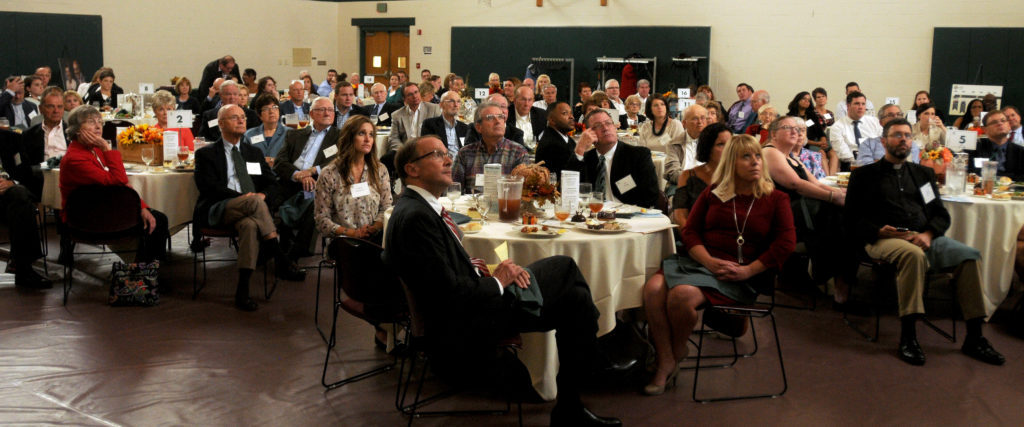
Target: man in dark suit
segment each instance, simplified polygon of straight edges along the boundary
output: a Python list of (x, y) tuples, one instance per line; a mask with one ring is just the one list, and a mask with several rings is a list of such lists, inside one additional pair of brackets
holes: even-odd
[(527, 147), (536, 147), (536, 143), (539, 139), (539, 136), (546, 126), (547, 118), (547, 111), (533, 106), (534, 100), (534, 93), (533, 89), (527, 86), (521, 86), (516, 89), (513, 114), (507, 117), (507, 127), (515, 127), (524, 132), (524, 141)]
[(402, 106), (402, 105), (387, 103), (387, 88), (382, 83), (376, 83), (371, 86), (370, 92), (374, 103), (366, 107), (369, 116), (377, 116), (376, 126), (390, 127), (392, 123), (391, 115)]
[(852, 173), (845, 203), (845, 228), (861, 239), (862, 246), (869, 257), (883, 260), (897, 267), (896, 279), (901, 330), (898, 354), (901, 360), (913, 365), (924, 365), (926, 356), (916, 338), (916, 322), (925, 312), (923, 300), (926, 276), (929, 271), (949, 270), (954, 272), (953, 282), (957, 300), (968, 329), (961, 351), (969, 356), (989, 364), (1001, 365), (1006, 361), (982, 335), (982, 325), (987, 314), (981, 282), (981, 255), (978, 251), (943, 235), (950, 225), (950, 215), (943, 205), (932, 169), (905, 161), (913, 141), (912, 127), (905, 119), (896, 119), (887, 123), (882, 132), (886, 155), (879, 161), (857, 169)]
[(322, 97), (315, 100), (310, 111), (311, 125), (301, 129), (288, 131), (285, 136), (285, 142), (274, 161), (274, 170), (283, 188), (282, 198), (289, 207), (296, 207), (295, 211), (286, 215), (282, 214), (282, 236), (289, 258), (294, 260), (310, 254), (310, 247), (314, 244), (315, 224), (313, 218), (312, 199), (321, 169), (337, 158), (340, 129), (334, 125), (334, 109), (329, 99)]
[[(67, 137), (65, 131), (68, 125), (64, 121), (63, 90), (57, 87), (49, 87), (42, 94), (40, 107), (42, 122), (33, 126), (23, 134), (22, 153), (15, 159), (20, 177), (14, 177), (29, 189), (36, 199), (40, 197), (43, 183), (41, 174), (32, 173), (32, 166), (38, 166), (48, 158), (62, 156), (66, 151), (70, 141)], [(17, 171), (7, 170), (14, 175)]]
[(196, 227), (233, 227), (238, 233), (238, 259), (239, 277), (235, 297), (235, 306), (244, 311), (255, 311), (259, 306), (248, 296), (249, 282), (261, 251), (274, 256), (276, 260), (278, 277), (288, 280), (301, 280), (304, 276), (286, 258), (278, 243), (278, 235), (271, 212), (279, 190), (274, 174), (265, 160), (261, 151), (250, 144), (242, 142), (245, 130), (245, 115), (240, 106), (228, 104), (217, 113), (222, 135), (216, 142), (202, 148), (195, 153), (195, 182), (200, 193), (193, 219)]
[[(498, 105), (501, 109), (507, 120), (509, 116), (509, 102), (503, 95), (495, 93), (488, 96), (484, 102), (492, 102)], [(524, 132), (513, 126), (506, 125), (505, 130), (504, 138), (525, 146), (524, 143)], [(466, 136), (465, 144), (469, 144), (480, 141), (481, 137), (474, 127), (470, 126)]]
[(229, 79), (233, 76), (238, 83), (242, 81), (239, 69), (234, 59), (230, 54), (223, 57), (212, 61), (205, 66), (202, 73), (202, 77), (198, 89), (198, 93), (205, 96), (217, 78)]
[(457, 117), (460, 99), (457, 93), (451, 92), (446, 92), (442, 98), (440, 104), (442, 111), (442, 116), (431, 118), (424, 121), (420, 135), (434, 135), (439, 136), (448, 149), (449, 153), (456, 154), (464, 145), (465, 138), (469, 128), (467, 124), (460, 122)]
[(548, 106), (548, 126), (544, 129), (537, 147), (535, 159), (537, 163), (543, 161), (545, 166), (554, 174), (560, 174), (565, 165), (573, 154), (576, 144), (567, 134), (574, 129), (572, 110), (566, 102), (560, 101)]
[(292, 114), (296, 114), (300, 120), (306, 120), (309, 114), (310, 104), (303, 101), (304, 87), (302, 80), (296, 80), (291, 83), (288, 88), (289, 100), (281, 101), (279, 106), (281, 115)]
[(968, 167), (980, 174), (980, 168), (975, 168), (973, 158), (984, 158), (998, 162), (997, 176), (1007, 176), (1016, 181), (1024, 180), (1024, 147), (1011, 143), (1009, 138), (1010, 132), (1010, 125), (1004, 113), (998, 110), (993, 110), (984, 116), (984, 124), (987, 137), (978, 141), (977, 146)]
[(218, 114), (219, 110), (228, 105), (238, 105), (242, 108), (246, 118), (246, 129), (257, 126), (261, 123), (256, 113), (241, 104), (246, 101), (243, 100), (237, 83), (231, 80), (225, 80), (220, 87), (220, 95), (222, 103), (220, 107), (211, 109), (203, 113), (199, 121), (199, 129), (197, 134), (206, 138), (207, 141), (213, 141), (220, 138), (220, 134)]
[(334, 115), (336, 128), (340, 129), (349, 118), (354, 115), (362, 115), (369, 117), (369, 110), (355, 104), (355, 91), (351, 84), (346, 81), (340, 81), (336, 86), (334, 91), (335, 95), (335, 108)]
[[(422, 309), (428, 351), (432, 363), (442, 374), (467, 378), (507, 378), (510, 370), (516, 370), (516, 360), (497, 356), (493, 347), (498, 340), (518, 332), (555, 330), (560, 362), (558, 378), (559, 398), (551, 416), (551, 425), (621, 425), (618, 420), (598, 417), (588, 411), (580, 400), (580, 386), (588, 374), (596, 351), (597, 311), (587, 284), (571, 258), (560, 256), (543, 259), (524, 269), (509, 260), (501, 262), (491, 276), (481, 260), (471, 258), (461, 244), (461, 234), (438, 200), (451, 183), (452, 162), (443, 143), (435, 137), (425, 136), (404, 143), (396, 157), (396, 169), (406, 187), (396, 203), (388, 225), (384, 256), (385, 262), (396, 270)], [(543, 301), (539, 310), (530, 311), (521, 305), (524, 299), (515, 296), (539, 292)], [(511, 384), (496, 384), (508, 391)]]
[[(598, 109), (587, 114), (584, 120), (588, 129), (583, 132), (564, 169), (579, 171), (581, 175), (581, 182), (591, 183), (595, 192), (604, 192), (608, 200), (649, 208), (656, 206), (660, 194), (659, 183), (649, 149), (618, 142), (616, 133), (617, 125), (606, 111)], [(597, 150), (589, 150), (593, 145)]]
[(12, 128), (16, 128), (24, 130), (30, 128), (29, 124), (33, 117), (39, 113), (35, 104), (31, 102), (25, 102), (25, 87), (23, 79), (19, 76), (8, 77), (6, 81), (6, 89), (0, 95), (0, 116), (7, 118), (9, 124)]

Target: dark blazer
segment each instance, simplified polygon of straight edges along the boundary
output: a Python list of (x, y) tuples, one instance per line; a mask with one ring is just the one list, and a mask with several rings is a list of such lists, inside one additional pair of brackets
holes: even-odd
[[(618, 141), (607, 182), (614, 196), (624, 203), (650, 208), (656, 205), (660, 193), (659, 180), (656, 174), (649, 148), (634, 146)], [(582, 162), (573, 153), (565, 165), (564, 170), (573, 170), (581, 172), (581, 182), (586, 182), (594, 184), (597, 176), (598, 156), (597, 149), (587, 151)], [(623, 194), (619, 190), (616, 182), (631, 175), (637, 186)]]
[[(446, 146), (448, 146), (447, 135), (445, 129), (445, 125), (443, 115), (425, 120), (422, 125), (420, 135), (437, 135)], [(463, 147), (466, 136), (469, 130), (469, 126), (456, 119), (456, 136), (460, 138), (460, 140), (455, 142), (456, 146), (460, 149)]]
[[(1004, 163), (1004, 171), (997, 174), (1001, 176), (1005, 175), (1016, 181), (1024, 180), (1024, 148), (1007, 140), (1006, 147), (1006, 157)], [(988, 138), (982, 138), (977, 141), (977, 148), (970, 156), (968, 166), (971, 171), (980, 174), (980, 168), (974, 168), (974, 158), (987, 158), (991, 160), (995, 160), (995, 144)]]
[[(296, 112), (295, 108), (295, 104), (290, 100), (286, 100), (280, 102), (279, 106), (281, 115), (289, 114), (293, 114)], [(311, 104), (307, 102), (303, 102), (301, 108), (304, 114), (308, 117), (310, 109)]]
[[(13, 102), (13, 96), (5, 90), (0, 91), (0, 114), (7, 118), (9, 123), (12, 128), (15, 126), (15, 114)], [(24, 113), (26, 127), (30, 122), (29, 114), (35, 111), (38, 115), (38, 107), (32, 102), (24, 100), (20, 106)]]
[[(217, 78), (223, 77), (219, 68), (219, 58), (210, 62), (204, 67), (200, 83), (197, 88), (201, 97), (205, 98), (209, 93), (209, 89)], [(237, 62), (236, 62), (234, 67), (230, 70), (229, 74), (237, 79), (240, 84), (242, 81)]]
[(548, 168), (550, 172), (560, 174), (570, 157), (574, 157), (575, 142), (571, 137), (566, 142), (556, 130), (548, 126), (544, 131), (542, 136), (537, 146), (535, 159), (537, 163), (544, 161), (544, 166)]
[[(620, 124), (620, 129), (624, 130), (629, 128), (628, 119), (627, 115), (624, 114), (619, 116)], [(643, 114), (638, 114), (637, 117), (638, 117), (637, 124), (644, 123), (647, 119)]]
[[(201, 226), (207, 225), (207, 216), (211, 206), (222, 200), (238, 197), (243, 194), (227, 188), (228, 179), (227, 164), (225, 149), (225, 143), (221, 138), (215, 142), (195, 151), (195, 166), (194, 179), (199, 192), (199, 196), (192, 220)], [(279, 189), (275, 175), (265, 160), (262, 151), (248, 143), (240, 142), (238, 146), (243, 159), (247, 162), (259, 162), (261, 169), (261, 175), (250, 175), (256, 188), (256, 192), (263, 193), (271, 212), (276, 212), (277, 207), (275, 202), (279, 197)]]
[(200, 100), (195, 97), (190, 95), (188, 100), (181, 102), (175, 95), (176, 109), (181, 110), (188, 110), (192, 112), (192, 114), (201, 114), (201, 105)]
[[(208, 141), (212, 141), (220, 139), (221, 135), (219, 126), (208, 126), (211, 120), (216, 120), (220, 108), (213, 108), (203, 113), (199, 119), (198, 128), (195, 132), (195, 135), (204, 137)], [(262, 123), (256, 113), (252, 110), (246, 107), (242, 107), (246, 116), (246, 129), (250, 129), (259, 125)]]
[(478, 276), (465, 250), (441, 218), (418, 193), (406, 187), (398, 198), (387, 227), (387, 239), (383, 256), (385, 263), (394, 269), (414, 296), (424, 317), (425, 331), (433, 350), (454, 356), (465, 357), (478, 348), (481, 341), (513, 329), (511, 299), (501, 296), (496, 279)]
[(94, 83), (88, 88), (87, 93), (83, 100), (83, 104), (98, 106), (100, 108), (108, 105), (113, 109), (117, 110), (117, 95), (124, 93), (124, 90), (118, 85), (114, 84), (111, 89), (111, 94), (108, 100), (104, 103), (100, 90), (100, 83)]
[[(547, 111), (540, 108), (530, 106), (530, 120), (535, 140), (547, 125)], [(516, 122), (516, 113), (513, 107), (509, 109), (509, 116), (506, 123), (507, 127), (515, 128)]]
[[(891, 163), (883, 159), (855, 170), (851, 175), (847, 192), (843, 217), (846, 231), (860, 239), (865, 243), (873, 243), (878, 240), (878, 231), (885, 225), (894, 225), (884, 210), (878, 208), (883, 194), (878, 190), (884, 177), (884, 168), (892, 168)], [(933, 169), (910, 162), (903, 162), (916, 189), (929, 182), (935, 198), (924, 207), (927, 220), (925, 229), (932, 231), (935, 237), (942, 236), (950, 225), (950, 215), (943, 206)], [(917, 190), (916, 199), (919, 203), (924, 204), (923, 195)]]
[[(299, 158), (313, 131), (313, 125), (300, 129), (287, 131), (284, 144), (274, 160), (274, 171), (279, 178), (283, 190), (282, 197), (287, 198), (302, 189), (301, 183), (294, 182), (291, 178), (294, 172), (299, 171), (293, 163)], [(338, 153), (334, 153), (331, 157), (326, 157), (323, 150), (328, 147), (336, 145), (340, 136), (340, 130), (335, 126), (331, 126), (317, 150), (317, 155), (314, 163), (322, 168), (326, 166), (337, 157)]]
[[(523, 139), (524, 135), (523, 131), (513, 126), (506, 126), (504, 137), (521, 145), (524, 145)], [(467, 145), (481, 140), (481, 137), (472, 124), (468, 125), (468, 129), (465, 141), (465, 145)]]
[[(376, 112), (378, 116), (376, 126), (390, 127), (392, 124), (391, 116), (394, 112), (402, 107), (402, 105), (389, 103), (385, 102), (377, 112), (376, 104), (374, 104), (362, 107), (365, 108), (368, 116), (372, 116)], [(387, 118), (383, 120), (379, 117), (385, 113), (387, 113)]]
[[(42, 122), (27, 130), (23, 135), (23, 146), (24, 150), (22, 156), (22, 160), (27, 163), (37, 165), (46, 160), (45, 155), (45, 135), (42, 126)], [(64, 140), (67, 146), (71, 141), (65, 133)], [(63, 124), (63, 129), (68, 129), (66, 120)]]
[[(39, 167), (39, 162), (30, 162), (25, 146), (25, 142), (30, 136), (28, 131), (20, 134), (10, 130), (0, 130), (0, 164), (13, 180), (17, 181), (29, 189), (34, 200), (39, 200), (43, 184), (43, 179)], [(42, 138), (40, 130), (38, 138)], [(18, 157), (21, 160), (19, 164)]]

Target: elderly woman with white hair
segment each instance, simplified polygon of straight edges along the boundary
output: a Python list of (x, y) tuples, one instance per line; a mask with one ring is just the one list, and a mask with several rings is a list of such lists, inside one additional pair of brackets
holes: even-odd
[(157, 122), (154, 127), (162, 130), (178, 132), (178, 141), (179, 147), (184, 146), (190, 150), (194, 150), (194, 136), (191, 129), (174, 123), (168, 123), (167, 112), (174, 110), (177, 106), (177, 101), (174, 96), (169, 91), (163, 90), (159, 90), (154, 95), (152, 99), (152, 109)]

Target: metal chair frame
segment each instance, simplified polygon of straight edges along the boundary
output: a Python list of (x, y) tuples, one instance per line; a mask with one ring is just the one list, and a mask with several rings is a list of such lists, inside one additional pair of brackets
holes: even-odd
[[(206, 287), (207, 277), (206, 263), (210, 262), (237, 262), (237, 258), (229, 258), (207, 259), (206, 252), (207, 246), (202, 245), (200, 251), (193, 251), (193, 292), (192, 299), (196, 300), (200, 292)], [(229, 239), (229, 247), (234, 247), (236, 251), (238, 247), (237, 238), (237, 234), (233, 229), (206, 227), (199, 229), (200, 239), (203, 237), (214, 238), (225, 238)], [(263, 276), (264, 294), (265, 300), (269, 301), (271, 297), (276, 290), (279, 280), (275, 274), (272, 282), (268, 281), (269, 272), (268, 274), (270, 259), (264, 266)], [(202, 282), (198, 282), (198, 271), (200, 262), (202, 265)], [(191, 236), (191, 227), (195, 224), (189, 224), (189, 229), (185, 231)]]
[[(842, 313), (843, 322), (849, 327), (869, 342), (877, 342), (880, 334), (881, 298), (880, 293), (882, 289), (878, 282), (895, 283), (887, 279), (896, 273), (893, 265), (877, 260), (862, 261), (860, 265), (871, 269), (873, 278), (870, 296), (871, 301), (869, 305), (874, 318), (874, 331), (873, 335), (854, 323), (849, 317), (847, 312)], [(956, 317), (955, 313), (950, 317), (951, 325), (949, 333), (936, 325), (926, 316), (921, 317), (923, 324), (950, 342), (956, 343), (957, 339)], [(923, 296), (927, 300), (931, 287), (932, 280), (937, 274), (927, 274)], [(894, 271), (885, 271), (885, 275), (879, 273), (882, 269)], [(937, 273), (941, 276), (946, 273)], [(884, 275), (884, 279), (878, 279)]]

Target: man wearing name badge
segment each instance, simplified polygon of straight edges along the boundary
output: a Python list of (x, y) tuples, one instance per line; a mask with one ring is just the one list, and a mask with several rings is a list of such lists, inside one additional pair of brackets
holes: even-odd
[[(320, 175), (320, 170), (336, 158), (338, 151), (337, 143), (340, 136), (340, 129), (334, 125), (334, 110), (329, 99), (324, 96), (314, 101), (311, 110), (311, 125), (301, 129), (290, 130), (286, 133), (284, 146), (275, 159), (273, 169), (281, 183), (283, 205), (281, 214), (282, 224), (287, 227), (281, 230), (282, 238), (290, 259), (294, 261), (311, 253), (310, 247), (315, 243), (315, 225), (312, 206), (316, 182)], [(351, 86), (344, 82), (339, 87), (352, 91)]]
[(307, 118), (309, 113), (310, 105), (308, 102), (304, 102), (304, 86), (302, 80), (296, 80), (291, 83), (288, 89), (289, 99), (280, 102), (279, 106), (281, 115), (292, 114), (296, 114), (299, 120), (308, 120)]
[(537, 163), (544, 162), (544, 166), (553, 174), (560, 176), (565, 165), (574, 151), (576, 143), (567, 134), (574, 129), (574, 123), (571, 107), (565, 101), (559, 101), (549, 106), (548, 115), (548, 125), (542, 133), (537, 147), (535, 159)]
[(336, 128), (341, 129), (345, 122), (353, 115), (363, 115), (369, 117), (369, 110), (354, 104), (356, 98), (352, 85), (344, 81), (337, 84), (335, 90), (335, 110), (334, 115)]
[(620, 93), (620, 83), (615, 79), (610, 79), (605, 82), (605, 92), (608, 96), (612, 106), (618, 110), (620, 116), (626, 114), (625, 106), (623, 102), (619, 97)]
[[(840, 100), (837, 104), (836, 115), (835, 119), (838, 120), (848, 115), (848, 103)], [(847, 96), (854, 92), (862, 93), (857, 82), (852, 82), (852, 81), (846, 84), (846, 92)], [(865, 107), (867, 115), (874, 114), (875, 109), (872, 102), (865, 97)]]
[[(209, 88), (206, 95), (200, 104), (199, 112), (200, 114), (211, 109), (218, 108), (222, 105), (219, 90), (221, 84), (226, 80), (222, 78), (217, 78)], [(198, 132), (198, 127), (195, 127), (194, 132)], [(198, 126), (198, 122), (194, 125)]]
[(198, 89), (198, 94), (207, 94), (212, 86), (216, 86), (215, 80), (220, 79), (229, 80), (234, 77), (237, 82), (241, 82), (241, 76), (239, 72), (239, 68), (234, 58), (230, 54), (210, 62), (204, 68)]
[(440, 106), (442, 111), (442, 116), (431, 118), (424, 121), (420, 135), (435, 135), (439, 137), (446, 146), (450, 155), (455, 156), (464, 145), (469, 126), (459, 121), (457, 117), (459, 105), (461, 101), (457, 93), (449, 91), (444, 94), (441, 98)]
[(855, 91), (848, 94), (846, 99), (847, 115), (837, 120), (829, 130), (829, 141), (839, 160), (841, 171), (849, 171), (851, 166), (855, 161), (862, 142), (867, 138), (876, 138), (882, 135), (882, 127), (877, 118), (866, 115), (867, 109), (866, 98), (862, 93)]
[(736, 87), (736, 92), (739, 100), (730, 106), (728, 110), (728, 120), (727, 124), (734, 134), (740, 134), (745, 132), (748, 122), (752, 116), (756, 116), (756, 109), (753, 109), (751, 99), (754, 89), (748, 83), (741, 83)]
[[(496, 93), (488, 96), (485, 100), (498, 106), (503, 114), (507, 117), (509, 116), (509, 101), (501, 94)], [(505, 132), (504, 137), (525, 147), (524, 142), (524, 132), (514, 126), (505, 126)], [(480, 140), (480, 135), (474, 126), (470, 126), (466, 137), (465, 144), (476, 142)]]
[[(433, 136), (423, 136), (403, 144), (397, 156), (399, 176), (407, 186), (396, 202), (388, 226), (383, 259), (401, 278), (421, 308), (426, 326), (427, 351), (437, 372), (451, 379), (467, 379), (493, 386), (508, 393), (528, 387), (529, 377), (521, 363), (506, 353), (495, 352), (496, 341), (520, 332), (555, 330), (559, 361), (558, 400), (551, 414), (551, 426), (621, 426), (618, 419), (597, 417), (583, 406), (580, 394), (598, 352), (596, 338), (598, 313), (588, 286), (574, 261), (570, 257), (558, 256), (542, 259), (523, 269), (510, 260), (502, 261), (491, 274), (481, 259), (471, 258), (461, 243), (462, 234), (438, 200), (453, 181), (452, 163), (443, 143)], [(486, 115), (500, 115), (497, 106), (483, 106)], [(504, 127), (504, 121), (491, 118), (489, 123)]]
[(520, 86), (515, 90), (514, 111), (513, 117), (508, 117), (507, 126), (518, 128), (524, 133), (524, 142), (528, 148), (535, 148), (539, 135), (543, 130), (546, 125), (546, 111), (536, 107), (532, 106), (534, 99), (534, 94), (533, 90), (525, 86)]
[(323, 97), (328, 97), (333, 89), (337, 83), (337, 71), (333, 69), (329, 69), (327, 73), (325, 80), (319, 84), (316, 90), (317, 94)]
[(1018, 109), (1013, 106), (1004, 106), (1001, 110), (1006, 117), (1010, 126), (1010, 134), (1009, 139), (1013, 144), (1024, 146), (1024, 135), (1022, 135), (1022, 128), (1021, 117)]
[(533, 107), (539, 108), (546, 111), (550, 108), (548, 107), (555, 104), (557, 100), (557, 87), (553, 84), (548, 84), (543, 90), (543, 99), (533, 102)]
[(391, 113), (392, 126), (388, 138), (388, 152), (382, 156), (381, 160), (389, 170), (389, 176), (394, 176), (394, 156), (398, 148), (405, 142), (418, 136), (423, 124), (426, 119), (441, 116), (441, 107), (435, 104), (422, 102), (417, 84), (409, 82), (401, 86), (404, 106)]
[(708, 125), (707, 109), (697, 104), (693, 104), (684, 111), (683, 124), (685, 132), (681, 135), (669, 141), (666, 150), (666, 155), (664, 177), (672, 187), (676, 184), (681, 173), (685, 170), (693, 168), (701, 164), (696, 159), (696, 147), (701, 131)]
[[(885, 156), (886, 151), (880, 137), (865, 137), (860, 144), (855, 163), (858, 167), (873, 163), (881, 159)], [(880, 125), (884, 128), (887, 123), (894, 120), (906, 118), (898, 105), (891, 104), (887, 104), (879, 110), (878, 117)], [(913, 163), (920, 163), (920, 149), (916, 144), (912, 144), (910, 154), (907, 160)]]
[(368, 113), (371, 117), (376, 116), (377, 120), (374, 126), (385, 127), (389, 127), (393, 124), (391, 114), (401, 107), (386, 102), (387, 96), (387, 90), (386, 86), (380, 83), (374, 83), (370, 89), (370, 94), (373, 100), (373, 104), (366, 106)]
[[(605, 110), (598, 109), (592, 111), (585, 116), (584, 121), (587, 126), (576, 145), (573, 155), (569, 159), (564, 169), (580, 171), (580, 182), (592, 183), (594, 192), (603, 192), (607, 200), (648, 208), (656, 207), (661, 191), (649, 148), (622, 143), (618, 141), (616, 124)], [(596, 146), (595, 150), (589, 149)]]
[(30, 102), (25, 102), (25, 87), (23, 79), (19, 76), (13, 76), (6, 79), (6, 88), (0, 95), (0, 115), (7, 118), (9, 124), (12, 128), (16, 128), (24, 130), (30, 128), (29, 124), (34, 117), (39, 113), (36, 105)]
[(248, 295), (250, 279), (261, 255), (276, 258), (277, 276), (285, 280), (302, 280), (305, 275), (291, 264), (280, 247), (271, 212), (276, 209), (279, 187), (272, 171), (258, 148), (242, 142), (245, 129), (245, 115), (240, 106), (229, 104), (218, 112), (219, 127), (223, 128), (219, 140), (196, 151), (194, 177), (199, 195), (193, 218), (196, 227), (214, 226), (234, 228), (238, 234), (238, 255), (237, 264), (239, 273), (234, 302), (237, 309), (254, 312), (259, 306)]
[(205, 137), (207, 141), (213, 141), (220, 138), (220, 134), (218, 114), (220, 110), (229, 105), (236, 105), (241, 107), (246, 118), (246, 124), (244, 125), (246, 129), (257, 126), (261, 123), (258, 116), (254, 111), (243, 106), (249, 100), (243, 100), (238, 84), (232, 80), (226, 80), (221, 84), (219, 89), (222, 105), (219, 107), (208, 110), (201, 115), (200, 122), (199, 135)]
[(974, 152), (969, 163), (969, 169), (980, 174), (980, 168), (976, 168), (973, 158), (986, 158), (991, 161), (997, 161), (997, 176), (1007, 176), (1016, 181), (1024, 180), (1024, 147), (1009, 142), (1010, 126), (1005, 114), (998, 110), (994, 110), (985, 115), (983, 121), (986, 138), (978, 139), (977, 148)]
[(525, 147), (504, 137), (507, 118), (497, 104), (485, 102), (480, 104), (474, 113), (474, 127), (481, 137), (479, 141), (468, 143), (458, 152), (452, 172), (452, 180), (462, 184), (464, 189), (469, 189), (475, 187), (475, 176), (484, 172), (484, 165), (497, 163), (501, 164), (502, 174), (507, 175), (518, 165), (524, 163), (528, 160), (528, 154)]
[(868, 257), (884, 260), (897, 268), (896, 281), (901, 329), (898, 357), (911, 365), (924, 365), (926, 356), (916, 338), (916, 321), (925, 313), (923, 298), (926, 276), (929, 271), (952, 270), (956, 298), (967, 327), (967, 333), (961, 351), (969, 356), (989, 364), (1002, 365), (1006, 360), (982, 337), (981, 328), (986, 315), (980, 281), (981, 257), (978, 251), (943, 235), (950, 226), (950, 217), (942, 202), (932, 169), (905, 161), (913, 141), (911, 125), (905, 119), (896, 119), (887, 123), (882, 133), (887, 155), (882, 160), (853, 171), (846, 197), (845, 214), (846, 228), (861, 239)]

